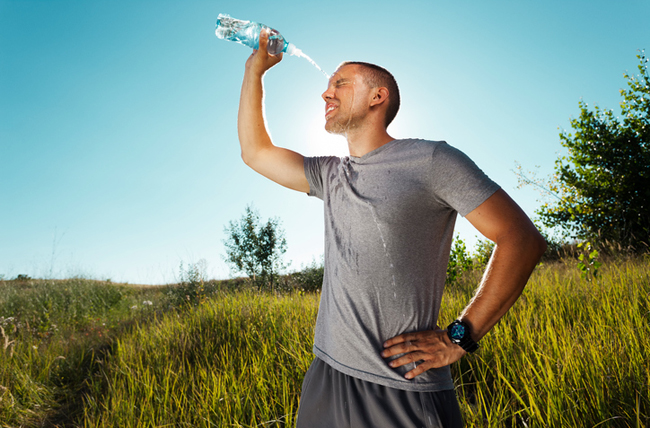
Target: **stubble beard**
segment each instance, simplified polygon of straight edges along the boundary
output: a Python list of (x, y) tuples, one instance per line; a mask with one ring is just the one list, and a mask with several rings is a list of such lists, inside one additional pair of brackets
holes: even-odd
[(326, 122), (325, 129), (328, 133), (336, 135), (340, 135), (345, 136), (349, 132), (358, 128), (365, 118), (358, 115), (353, 115), (351, 111), (346, 118), (334, 118), (331, 120)]
[(340, 109), (344, 107), (341, 104), (338, 108), (339, 110), (337, 116), (326, 122), (325, 129), (330, 134), (346, 136), (351, 131), (360, 127), (365, 118), (364, 114), (357, 112), (355, 114), (355, 103), (356, 91), (354, 91), (348, 103), (343, 103), (348, 106), (344, 108), (348, 111), (341, 112)]

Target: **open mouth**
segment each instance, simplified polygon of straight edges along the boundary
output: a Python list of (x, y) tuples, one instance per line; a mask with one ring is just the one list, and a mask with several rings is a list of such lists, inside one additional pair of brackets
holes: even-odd
[(326, 119), (330, 114), (333, 111), (337, 108), (336, 106), (332, 104), (328, 104), (326, 107), (326, 111), (325, 115)]

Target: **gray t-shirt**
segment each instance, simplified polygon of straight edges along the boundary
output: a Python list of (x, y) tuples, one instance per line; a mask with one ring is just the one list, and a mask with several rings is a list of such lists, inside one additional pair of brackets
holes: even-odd
[(434, 329), (437, 323), (455, 221), (458, 213), (464, 216), (473, 210), (499, 189), (465, 154), (443, 142), (410, 139), (392, 141), (361, 157), (305, 157), (304, 168), (310, 187), (310, 195), (324, 200), (325, 240), (325, 271), (320, 305), (315, 331), (314, 353), (334, 368), (348, 375), (394, 388), (417, 391), (431, 391), (454, 389), (449, 367), (430, 370), (412, 380), (405, 379), (403, 375), (414, 367), (412, 363), (397, 369), (390, 368), (380, 354), (383, 342), (402, 333)]

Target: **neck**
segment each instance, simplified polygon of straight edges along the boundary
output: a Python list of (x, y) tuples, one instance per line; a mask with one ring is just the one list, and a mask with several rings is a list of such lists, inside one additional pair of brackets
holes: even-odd
[(394, 140), (394, 138), (389, 135), (383, 127), (369, 130), (358, 129), (354, 131), (349, 131), (346, 135), (350, 155), (356, 157), (361, 157), (370, 152)]

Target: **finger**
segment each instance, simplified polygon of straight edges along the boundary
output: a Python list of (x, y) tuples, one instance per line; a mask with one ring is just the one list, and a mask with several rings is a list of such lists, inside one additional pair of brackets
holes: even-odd
[(401, 343), (405, 340), (403, 340), (403, 335), (400, 335), (389, 339), (383, 343), (383, 347), (386, 348), (388, 348), (396, 344)]
[(407, 341), (413, 341), (417, 340), (419, 334), (415, 333), (405, 333), (400, 335), (399, 335), (387, 340), (383, 345), (386, 349), (387, 348), (396, 344), (403, 343)]
[(266, 28), (264, 28), (260, 31), (259, 42), (259, 50), (266, 54), (268, 54), (268, 40), (270, 32), (270, 30)]
[(404, 335), (400, 335), (387, 340), (383, 343), (383, 347), (385, 348), (389, 348), (396, 345), (403, 343), (405, 341), (403, 338)]
[(418, 349), (417, 345), (410, 341), (406, 341), (397, 344), (385, 349), (381, 352), (381, 356), (385, 358), (400, 354), (403, 354), (414, 351)]
[(406, 373), (404, 376), (407, 379), (412, 379), (417, 376), (434, 367), (435, 367), (435, 365), (429, 362), (424, 362), (418, 365), (412, 370)]
[(423, 360), (430, 356), (426, 353), (419, 351), (415, 351), (417, 352), (412, 352), (402, 356), (388, 363), (389, 367), (395, 368), (403, 366), (407, 364), (416, 363)]

